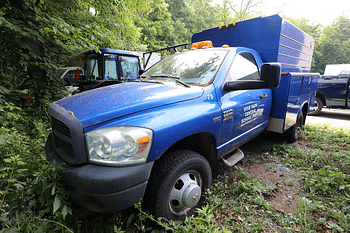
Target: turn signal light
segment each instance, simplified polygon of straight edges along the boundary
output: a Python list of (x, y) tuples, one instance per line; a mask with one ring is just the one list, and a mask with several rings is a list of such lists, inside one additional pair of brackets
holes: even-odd
[(150, 141), (149, 137), (147, 136), (143, 136), (145, 137), (139, 138), (137, 139), (139, 146), (138, 152), (137, 152), (138, 154), (144, 151), (147, 147)]

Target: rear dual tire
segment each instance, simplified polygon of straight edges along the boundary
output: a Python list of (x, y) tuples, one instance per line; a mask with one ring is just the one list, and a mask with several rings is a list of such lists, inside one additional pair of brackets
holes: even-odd
[(303, 112), (302, 111), (299, 115), (298, 121), (292, 127), (286, 131), (285, 136), (286, 136), (286, 140), (291, 143), (295, 143), (294, 142), (299, 140), (301, 130), (305, 123), (305, 120)]

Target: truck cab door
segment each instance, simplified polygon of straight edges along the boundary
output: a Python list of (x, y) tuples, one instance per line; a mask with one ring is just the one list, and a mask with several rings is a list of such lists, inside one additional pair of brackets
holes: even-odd
[(333, 107), (339, 107), (343, 108), (347, 106), (348, 105), (349, 93), (349, 77), (340, 76), (336, 76), (338, 77), (335, 77), (330, 80), (319, 80), (318, 91), (324, 95), (326, 102), (326, 106), (330, 108)]
[[(231, 91), (218, 96), (218, 100), (222, 113), (222, 126), (221, 131), (223, 147), (221, 153), (225, 154), (243, 144), (259, 134), (266, 128), (270, 113), (272, 98), (272, 93), (271, 89), (255, 89), (251, 90), (243, 90)], [(236, 55), (226, 76), (224, 83), (228, 81), (245, 80), (259, 80), (260, 78), (258, 66), (253, 55), (247, 51)]]

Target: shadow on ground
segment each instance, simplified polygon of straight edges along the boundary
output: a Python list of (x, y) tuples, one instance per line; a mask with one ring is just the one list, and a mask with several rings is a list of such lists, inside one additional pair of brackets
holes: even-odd
[(265, 132), (242, 146), (240, 149), (246, 152), (248, 152), (261, 153), (265, 147), (269, 147), (275, 145), (283, 145), (285, 144), (292, 145), (296, 143), (287, 143), (287, 142), (283, 135), (276, 133), (269, 132)]
[(349, 120), (350, 122), (350, 111), (346, 110), (331, 110), (325, 109), (318, 113), (320, 114), (313, 117), (322, 117), (331, 119), (342, 120)]

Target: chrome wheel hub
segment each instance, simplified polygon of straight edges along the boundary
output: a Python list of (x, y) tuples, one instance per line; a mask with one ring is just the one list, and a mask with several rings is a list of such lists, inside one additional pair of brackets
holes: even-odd
[(181, 215), (187, 212), (192, 208), (197, 205), (201, 197), (201, 188), (202, 182), (200, 174), (196, 171), (189, 171), (178, 178), (171, 190), (169, 197), (169, 206), (172, 213), (177, 215)]

